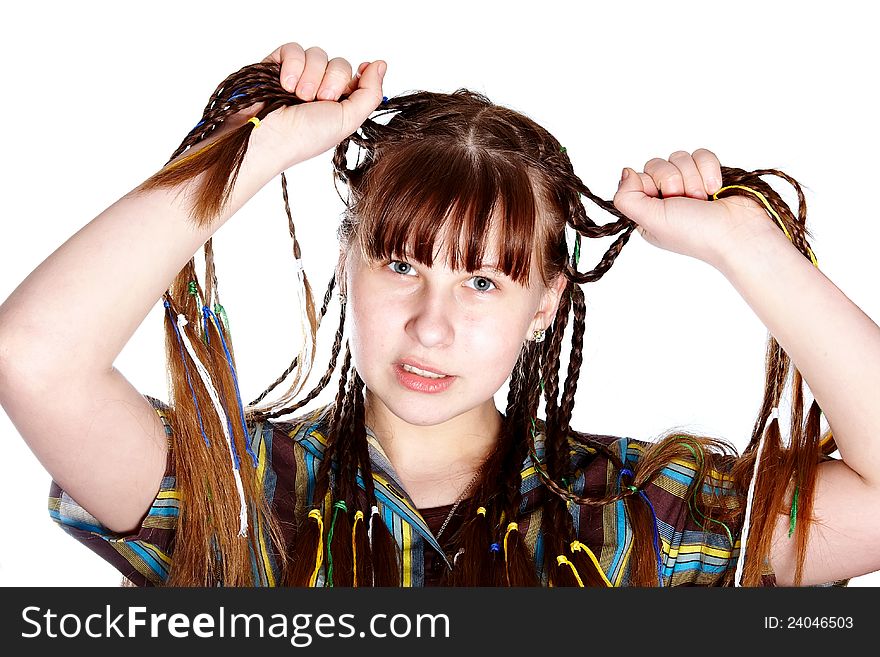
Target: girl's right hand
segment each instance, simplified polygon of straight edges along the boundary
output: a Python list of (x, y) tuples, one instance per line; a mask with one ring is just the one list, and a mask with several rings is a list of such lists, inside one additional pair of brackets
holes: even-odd
[(299, 162), (309, 159), (334, 147), (354, 132), (379, 105), (383, 96), (382, 83), (387, 66), (383, 60), (361, 63), (353, 77), (350, 62), (338, 56), (328, 61), (327, 53), (317, 46), (304, 50), (298, 43), (288, 43), (279, 47), (262, 61), (281, 63), (280, 81), (283, 87), (305, 102), (273, 111), (261, 123), (261, 129), (253, 132), (251, 138), (258, 148), (270, 151), (278, 158), (283, 170)]

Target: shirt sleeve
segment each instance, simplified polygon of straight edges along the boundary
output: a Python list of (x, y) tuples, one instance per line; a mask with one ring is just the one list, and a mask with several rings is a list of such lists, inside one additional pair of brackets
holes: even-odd
[[(647, 488), (646, 493), (654, 500), (663, 549), (664, 573), (664, 584), (668, 586), (720, 586), (727, 575), (735, 573), (741, 549), (741, 528), (702, 516), (696, 506), (689, 504), (686, 493), (698, 471), (694, 462), (682, 459), (675, 459), (665, 466), (658, 477)], [(716, 493), (720, 499), (729, 499), (732, 506), (744, 503), (736, 493), (729, 475), (735, 461), (735, 456), (715, 456), (702, 484), (703, 491), (708, 494)], [(765, 560), (761, 569), (761, 586), (776, 587), (776, 578), (769, 560)]]
[[(167, 579), (170, 566), (179, 511), (179, 494), (176, 488), (172, 455), (169, 449), (165, 473), (156, 497), (136, 532), (129, 534), (119, 534), (108, 529), (84, 509), (55, 482), (51, 483), (48, 503), (50, 516), (67, 533), (88, 547), (112, 565), (133, 584), (139, 586), (159, 585)], [(158, 399), (145, 395), (162, 422), (169, 441), (172, 433), (172, 429), (166, 414), (168, 406)]]
[[(652, 510), (655, 514), (662, 552), (664, 586), (686, 585), (709, 586), (720, 585), (728, 571), (735, 571), (741, 550), (741, 527), (726, 525), (722, 522), (701, 517), (697, 509), (688, 503), (686, 492), (697, 473), (696, 465), (688, 460), (675, 459), (662, 469), (658, 477), (646, 487), (646, 493), (652, 503)], [(733, 489), (730, 473), (738, 457), (734, 455), (716, 455), (703, 482), (704, 492), (709, 493), (716, 492), (722, 499), (729, 497), (731, 505), (746, 504)], [(776, 587), (776, 577), (769, 559), (765, 559), (761, 569), (761, 587)], [(627, 454), (629, 462), (638, 459), (644, 446), (637, 441), (628, 441)], [(847, 586), (848, 579), (816, 585), (821, 587)]]

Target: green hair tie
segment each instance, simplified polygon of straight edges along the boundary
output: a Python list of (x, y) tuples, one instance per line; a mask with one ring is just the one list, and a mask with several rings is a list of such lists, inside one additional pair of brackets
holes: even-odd
[(327, 543), (328, 571), (327, 569), (327, 587), (333, 587), (333, 561), (331, 549), (332, 539), (338, 512), (340, 509), (347, 513), (347, 507), (344, 500), (339, 500), (332, 505), (334, 510), (330, 528), (328, 532)]
[[(700, 528), (706, 531), (705, 525), (695, 517), (694, 512), (695, 511), (706, 520), (721, 525), (725, 530), (732, 549), (734, 545), (733, 535), (729, 527), (723, 522), (714, 518), (710, 518), (697, 508), (694, 502), (694, 494), (688, 498), (688, 509), (691, 517)], [(687, 448), (691, 453), (694, 459), (695, 463), (698, 463), (702, 466), (703, 461), (702, 456), (698, 457), (697, 453), (691, 444), (683, 440), (678, 443)]]
[(224, 329), (228, 334), (230, 333), (228, 317), (224, 307), (220, 303), (215, 303), (214, 310), (215, 314), (219, 316)]

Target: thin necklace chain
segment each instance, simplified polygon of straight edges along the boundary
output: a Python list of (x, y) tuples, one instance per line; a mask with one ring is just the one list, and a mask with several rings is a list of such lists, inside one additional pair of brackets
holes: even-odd
[(472, 488), (481, 474), (483, 467), (482, 463), (475, 473), (472, 479), (458, 497), (451, 508), (435, 537), (439, 541), (441, 535), (447, 526), (458, 507)]

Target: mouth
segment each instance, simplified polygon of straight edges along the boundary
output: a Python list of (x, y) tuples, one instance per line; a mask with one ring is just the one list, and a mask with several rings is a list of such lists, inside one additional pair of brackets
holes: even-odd
[(416, 366), (408, 362), (399, 362), (394, 365), (395, 373), (401, 386), (416, 392), (429, 393), (436, 393), (445, 391), (450, 387), (457, 377)]
[(401, 368), (408, 372), (430, 379), (441, 379), (450, 376), (433, 370), (422, 368), (405, 362), (400, 363)]

